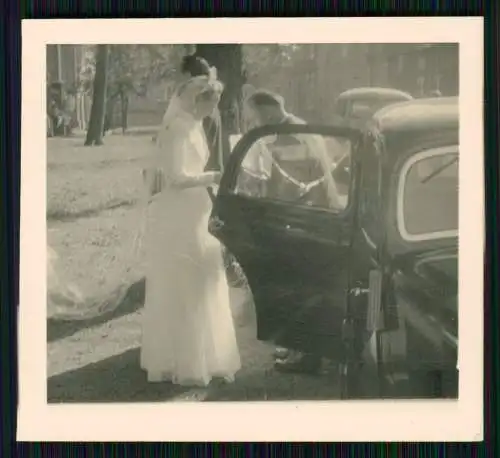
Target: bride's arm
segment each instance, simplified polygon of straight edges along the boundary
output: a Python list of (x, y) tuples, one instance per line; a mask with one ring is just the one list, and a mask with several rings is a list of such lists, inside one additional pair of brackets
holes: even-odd
[(179, 189), (186, 189), (196, 187), (207, 187), (217, 183), (217, 179), (219, 175), (219, 172), (208, 171), (197, 175), (192, 175), (180, 173), (172, 174), (167, 175), (167, 186), (173, 187)]
[[(188, 152), (189, 144), (189, 135), (181, 128), (176, 131), (164, 131), (160, 139), (161, 153), (165, 159), (163, 161), (163, 172), (165, 176), (166, 186), (178, 189), (186, 189), (196, 187), (207, 187), (213, 184), (217, 183), (220, 173), (211, 171), (194, 174), (190, 172)], [(170, 129), (174, 129), (173, 125)]]

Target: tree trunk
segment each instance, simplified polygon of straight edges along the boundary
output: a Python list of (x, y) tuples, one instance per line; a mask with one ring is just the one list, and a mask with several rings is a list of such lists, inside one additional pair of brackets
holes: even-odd
[(117, 97), (113, 96), (109, 98), (108, 99), (106, 103), (106, 113), (104, 123), (103, 134), (105, 135), (107, 132), (115, 127), (115, 118), (114, 114)]
[(205, 58), (210, 65), (217, 68), (218, 78), (224, 83), (225, 87), (219, 106), (221, 114), (223, 154), (226, 161), (230, 152), (229, 135), (240, 132), (240, 118), (242, 99), (242, 87), (246, 80), (243, 70), (243, 62), (242, 49), (240, 44), (196, 44), (196, 55)]
[(93, 84), (93, 94), (91, 111), (89, 125), (85, 142), (85, 146), (102, 145), (103, 141), (102, 141), (104, 125), (104, 121), (106, 110), (106, 94), (108, 62), (108, 45), (97, 45), (96, 66), (96, 71)]
[(120, 92), (121, 104), (121, 122), (122, 132), (124, 135), (128, 127), (128, 106), (129, 102), (128, 95), (126, 92), (122, 91)]

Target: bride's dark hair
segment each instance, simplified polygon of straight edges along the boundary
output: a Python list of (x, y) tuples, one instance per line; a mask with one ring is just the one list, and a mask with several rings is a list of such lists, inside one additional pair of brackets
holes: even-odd
[(181, 65), (181, 70), (183, 73), (187, 73), (191, 75), (191, 77), (202, 76), (209, 76), (210, 72), (210, 66), (205, 59), (195, 55), (188, 55), (183, 57)]

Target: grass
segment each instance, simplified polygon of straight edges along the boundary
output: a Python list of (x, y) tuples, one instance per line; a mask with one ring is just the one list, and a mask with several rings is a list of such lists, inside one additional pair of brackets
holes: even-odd
[(106, 145), (102, 147), (83, 147), (81, 138), (63, 139), (48, 139), (47, 217), (49, 222), (63, 221), (68, 218), (96, 214), (101, 211), (135, 203), (140, 191), (141, 181), (140, 169), (152, 146), (140, 138), (128, 137), (126, 143), (120, 136), (108, 136), (106, 140)]
[[(47, 211), (48, 243), (57, 253), (57, 272), (62, 283), (73, 285), (78, 294), (87, 299), (78, 305), (80, 313), (86, 314), (85, 306), (90, 308), (121, 291), (143, 275), (143, 252), (134, 248), (144, 210), (137, 204), (141, 191), (142, 180), (141, 169), (152, 149), (151, 143), (140, 137), (107, 136), (105, 147), (84, 147), (82, 138), (60, 139), (48, 139), (47, 158)], [(48, 314), (52, 317), (64, 306), (57, 296), (49, 295)]]

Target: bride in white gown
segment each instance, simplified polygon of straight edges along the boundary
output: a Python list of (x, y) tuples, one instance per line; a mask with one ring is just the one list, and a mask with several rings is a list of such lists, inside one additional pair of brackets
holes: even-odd
[(222, 85), (212, 77), (200, 76), (192, 78), (182, 85), (170, 105), (157, 139), (158, 147), (154, 166), (163, 173), (163, 185), (161, 191), (153, 197), (148, 209), (146, 240), (147, 262), (145, 307), (143, 317), (143, 333), (140, 363), (150, 382), (170, 381), (176, 384), (192, 386), (206, 386), (216, 376), (232, 382), (241, 364), (230, 305), (228, 286), (219, 243), (207, 230), (212, 203), (206, 188), (219, 182), (220, 172), (204, 172), (209, 153), (201, 120), (213, 111), (219, 102)]

